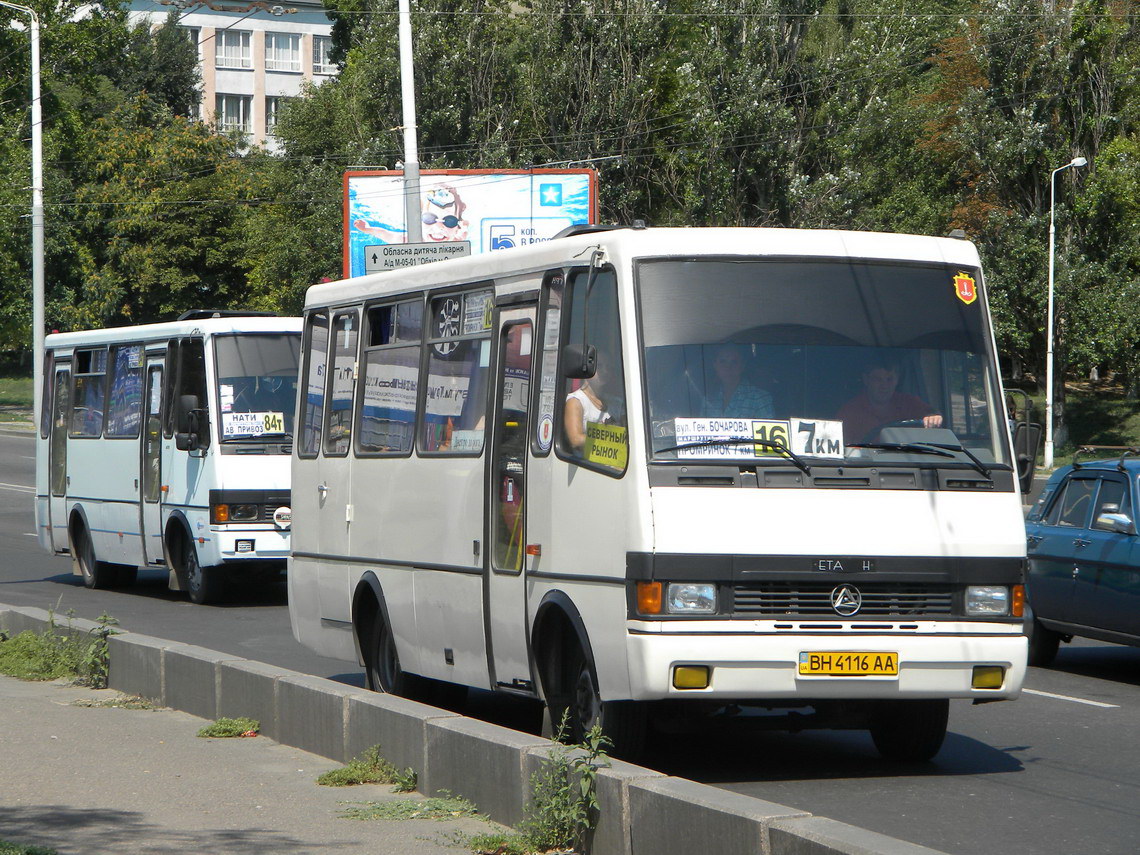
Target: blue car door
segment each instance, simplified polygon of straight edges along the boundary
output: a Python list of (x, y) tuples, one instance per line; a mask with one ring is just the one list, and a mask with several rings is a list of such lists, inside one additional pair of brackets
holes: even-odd
[(1053, 502), (1038, 524), (1027, 527), (1027, 550), (1030, 562), (1029, 601), (1037, 618), (1049, 621), (1068, 622), (1070, 618), (1073, 591), (1081, 553), (1090, 543), (1087, 530), (1097, 485), (1097, 473), (1079, 470), (1072, 473), (1058, 489)]
[(1102, 514), (1122, 514), (1134, 519), (1130, 482), (1122, 473), (1102, 473), (1089, 529), (1085, 536), (1090, 543), (1081, 550), (1073, 591), (1071, 623), (1116, 633), (1140, 634), (1140, 544), (1136, 535), (1113, 530), (1113, 525), (1097, 523)]

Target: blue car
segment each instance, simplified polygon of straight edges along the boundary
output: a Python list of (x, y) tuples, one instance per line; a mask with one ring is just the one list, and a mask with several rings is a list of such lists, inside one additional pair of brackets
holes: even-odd
[(1030, 665), (1048, 665), (1057, 654), (1059, 643), (1079, 636), (1104, 641), (1140, 646), (1140, 542), (1136, 522), (1140, 460), (1131, 449), (1116, 459), (1080, 462), (1058, 469), (1050, 478), (1040, 498), (1026, 518), (1028, 565), (1027, 593), (1031, 615), (1027, 620)]

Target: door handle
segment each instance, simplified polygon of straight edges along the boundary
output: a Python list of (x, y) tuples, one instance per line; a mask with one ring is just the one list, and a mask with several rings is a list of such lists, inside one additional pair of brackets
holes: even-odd
[(1031, 548), (1035, 548), (1044, 538), (1043, 536), (1035, 535), (1028, 535), (1027, 538), (1027, 545)]
[(328, 488), (327, 484), (322, 483), (317, 486), (317, 490), (319, 495), (322, 500), (326, 497), (328, 492)]
[(1091, 540), (1080, 538), (1078, 538), (1073, 541), (1074, 545), (1079, 547), (1083, 547), (1087, 546), (1091, 544)]

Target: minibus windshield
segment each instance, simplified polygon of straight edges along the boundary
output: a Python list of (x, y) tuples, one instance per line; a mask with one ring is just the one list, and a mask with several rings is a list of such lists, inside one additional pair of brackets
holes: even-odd
[(817, 259), (742, 259), (642, 260), (636, 272), (651, 453), (654, 460), (787, 461), (789, 465), (816, 465), (829, 459), (849, 465), (963, 466), (982, 472), (1009, 464), (1007, 430), (997, 390), (986, 307), (979, 294), (980, 272), (974, 268), (934, 264)]
[(215, 337), (219, 433), (222, 441), (259, 440), (292, 436), (296, 396), (300, 342), (300, 333), (264, 334), (223, 334)]

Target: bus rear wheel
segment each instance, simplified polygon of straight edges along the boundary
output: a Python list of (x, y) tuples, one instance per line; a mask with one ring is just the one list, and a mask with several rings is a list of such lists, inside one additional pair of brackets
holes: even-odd
[(92, 538), (86, 528), (82, 524), (77, 527), (74, 535), (73, 550), (79, 565), (84, 585), (90, 589), (103, 589), (115, 586), (118, 582), (119, 577), (117, 566), (97, 559)]
[(376, 615), (372, 636), (371, 655), (368, 662), (367, 677), (368, 688), (374, 691), (403, 696), (407, 696), (409, 689), (409, 677), (402, 671), (397, 650), (394, 636), (388, 623), (380, 613)]
[(924, 699), (918, 700), (883, 701), (875, 711), (870, 733), (876, 747), (884, 758), (897, 761), (916, 762), (928, 761), (936, 755), (942, 746), (947, 731), (949, 703), (948, 699)]

